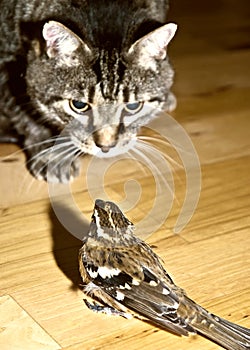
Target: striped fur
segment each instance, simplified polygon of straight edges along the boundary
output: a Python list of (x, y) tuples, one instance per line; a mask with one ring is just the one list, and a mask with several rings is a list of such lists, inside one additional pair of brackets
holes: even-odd
[[(31, 171), (36, 177), (46, 179), (48, 155), (44, 151), (47, 146), (43, 141), (62, 132), (72, 145), (72, 157), (78, 152), (106, 157), (125, 152), (133, 147), (139, 128), (149, 122), (163, 109), (172, 110), (175, 106), (175, 98), (170, 91), (173, 81), (173, 70), (166, 55), (167, 47), (175, 32), (176, 24), (166, 24), (167, 0), (154, 1), (146, 0), (137, 0), (132, 2), (128, 0), (105, 1), (99, 0), (3, 0), (0, 4), (1, 15), (0, 28), (0, 44), (1, 48), (0, 75), (1, 103), (5, 112), (4, 117), (8, 122), (0, 120), (2, 127), (12, 124), (16, 134), (24, 141), (24, 146), (28, 148), (27, 154)], [(52, 176), (55, 180), (66, 181), (69, 177), (62, 174), (66, 169), (62, 169)], [(32, 160), (36, 155), (40, 155), (37, 164)]]

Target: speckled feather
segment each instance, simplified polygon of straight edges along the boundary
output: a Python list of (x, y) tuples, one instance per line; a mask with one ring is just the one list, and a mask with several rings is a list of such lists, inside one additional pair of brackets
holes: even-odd
[(91, 310), (120, 315), (128, 318), (132, 315), (147, 320), (155, 325), (179, 335), (187, 335), (191, 333), (199, 333), (229, 350), (237, 350), (250, 349), (250, 330), (231, 323), (208, 312), (189, 298), (184, 291), (175, 284), (162, 265), (160, 259), (153, 251), (150, 246), (133, 234), (134, 226), (114, 203), (97, 200), (95, 206), (89, 232), (79, 253), (80, 271), (83, 279), (85, 292), (102, 303), (103, 307), (85, 303)]

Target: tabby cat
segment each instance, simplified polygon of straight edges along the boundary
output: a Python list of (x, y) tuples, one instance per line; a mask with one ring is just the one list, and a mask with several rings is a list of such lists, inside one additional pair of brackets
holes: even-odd
[[(66, 182), (79, 173), (78, 154), (88, 154), (106, 157), (125, 152), (133, 147), (139, 128), (153, 119), (160, 110), (173, 110), (176, 104), (174, 95), (169, 91), (173, 81), (173, 72), (166, 53), (166, 49), (176, 30), (176, 24), (166, 23), (168, 0), (4, 0), (0, 0), (0, 140), (5, 141), (18, 141), (26, 151), (28, 169), (37, 178), (58, 182)], [(60, 135), (56, 145), (52, 148), (56, 135)], [(55, 165), (48, 167), (49, 160)]]

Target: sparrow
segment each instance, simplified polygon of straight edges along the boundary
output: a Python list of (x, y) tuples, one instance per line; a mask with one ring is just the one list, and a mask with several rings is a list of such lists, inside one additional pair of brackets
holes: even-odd
[(84, 300), (88, 308), (97, 312), (101, 312), (111, 315), (118, 315), (128, 318), (136, 317), (145, 320), (158, 327), (180, 336), (187, 336), (191, 333), (201, 335), (216, 343), (227, 350), (242, 350), (250, 349), (250, 330), (230, 322), (209, 312), (189, 298), (183, 289), (176, 285), (163, 266), (161, 260), (146, 242), (134, 235), (134, 225), (126, 217), (115, 203), (96, 199), (88, 234), (83, 240), (83, 245), (79, 252), (79, 268), (83, 283), (83, 291), (98, 303)]

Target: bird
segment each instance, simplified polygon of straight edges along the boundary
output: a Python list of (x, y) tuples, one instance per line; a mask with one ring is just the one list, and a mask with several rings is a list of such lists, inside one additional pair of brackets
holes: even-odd
[(134, 317), (148, 322), (155, 326), (180, 336), (187, 336), (191, 334), (201, 335), (227, 350), (243, 350), (250, 349), (250, 329), (237, 325), (211, 313), (190, 299), (184, 290), (176, 285), (164, 267), (161, 259), (146, 242), (137, 237), (134, 233), (135, 227), (114, 202), (96, 199), (89, 229), (83, 240), (83, 244), (79, 251), (79, 269), (83, 283), (83, 291), (87, 296), (92, 298), (93, 304), (84, 298), (86, 306), (93, 311), (113, 315), (123, 316), (128, 319)]

